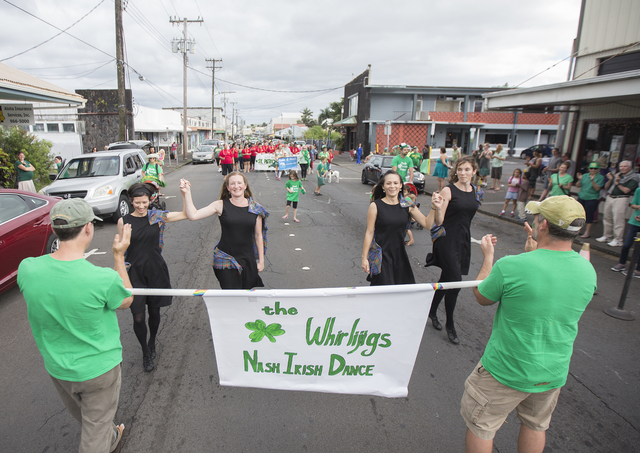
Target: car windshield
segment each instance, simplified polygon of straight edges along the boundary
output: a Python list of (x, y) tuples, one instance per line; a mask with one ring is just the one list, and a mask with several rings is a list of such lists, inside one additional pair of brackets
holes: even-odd
[(392, 167), (392, 165), (393, 157), (391, 156), (387, 157), (384, 157), (383, 160), (382, 167)]
[(119, 166), (119, 160), (118, 156), (97, 156), (93, 157), (84, 157), (71, 160), (60, 173), (59, 179), (68, 179), (83, 178), (99, 176), (114, 176), (118, 175), (120, 171)]

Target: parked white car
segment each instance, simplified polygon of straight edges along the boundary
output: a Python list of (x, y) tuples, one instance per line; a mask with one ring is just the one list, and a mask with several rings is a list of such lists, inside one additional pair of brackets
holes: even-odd
[(112, 217), (115, 223), (119, 218), (128, 214), (131, 210), (127, 192), (131, 185), (142, 180), (142, 168), (146, 162), (146, 153), (140, 148), (130, 148), (111, 151), (104, 151), (86, 154), (70, 159), (58, 174), (53, 182), (41, 191), (46, 195), (64, 198), (84, 198), (92, 207), (95, 214), (101, 217)]

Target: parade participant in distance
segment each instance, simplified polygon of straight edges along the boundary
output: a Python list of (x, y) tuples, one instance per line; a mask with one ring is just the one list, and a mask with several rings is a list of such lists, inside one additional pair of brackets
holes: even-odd
[[(170, 278), (168, 268), (162, 256), (164, 245), (163, 235), (166, 223), (187, 219), (183, 193), (183, 212), (172, 212), (149, 209), (152, 194), (149, 188), (144, 184), (137, 183), (132, 185), (128, 191), (129, 199), (135, 211), (118, 220), (118, 234), (122, 235), (125, 225), (131, 225), (131, 243), (127, 251), (126, 258), (128, 265), (128, 273), (131, 283), (137, 288), (171, 288)], [(156, 354), (156, 337), (161, 319), (160, 308), (171, 305), (172, 296), (150, 296), (136, 295), (130, 308), (133, 318), (133, 330), (142, 348), (143, 356), (143, 368), (147, 373), (154, 369), (154, 361)], [(148, 328), (149, 336), (147, 340), (147, 326), (145, 322), (145, 313), (148, 309), (149, 314), (148, 321)]]
[(244, 173), (248, 173), (250, 169), (251, 163), (251, 148), (250, 148), (248, 143), (243, 147), (242, 152), (242, 166)]
[(525, 164), (528, 168), (527, 172), (529, 176), (529, 198), (533, 197), (536, 187), (537, 180), (539, 176), (540, 169), (542, 162), (541, 153), (539, 150), (535, 150), (533, 154), (534, 154), (532, 159), (527, 159)]
[(580, 237), (584, 239), (589, 238), (591, 229), (596, 219), (595, 214), (598, 208), (600, 195), (600, 191), (604, 184), (604, 176), (599, 173), (599, 164), (596, 162), (591, 162), (588, 167), (589, 173), (584, 175), (578, 173), (576, 186), (581, 189), (578, 195), (578, 202), (582, 205), (585, 210), (586, 218), (586, 230)]
[(306, 179), (310, 159), (309, 152), (307, 145), (304, 145), (298, 155), (298, 163), (301, 169), (301, 180), (305, 181)]
[(361, 164), (362, 163), (361, 161), (363, 150), (362, 145), (360, 142), (356, 151), (357, 160), (357, 164)]
[(153, 181), (164, 187), (165, 185), (163, 172), (163, 168), (158, 164), (158, 154), (152, 153), (147, 156), (148, 162), (143, 165), (142, 172), (142, 176), (141, 181)]
[(546, 176), (546, 184), (544, 190), (541, 195), (539, 200), (542, 201), (548, 196), (550, 188), (549, 186), (550, 182), (551, 176), (558, 173), (560, 165), (563, 161), (558, 148), (552, 148), (552, 157), (543, 171)]
[(300, 193), (307, 194), (299, 179), (295, 170), (289, 170), (289, 179), (287, 182), (285, 187), (287, 191), (286, 204), (286, 212), (282, 219), (288, 219), (289, 211), (289, 207), (293, 204), (293, 218), (294, 222), (299, 223), (299, 221), (297, 218), (297, 209)]
[(233, 151), (229, 149), (228, 143), (224, 143), (222, 151), (221, 149), (219, 156), (222, 168), (222, 175), (225, 176), (233, 171), (233, 166), (234, 158)]
[(403, 184), (406, 182), (413, 182), (413, 160), (407, 156), (409, 150), (409, 146), (405, 143), (400, 144), (400, 154), (394, 157), (392, 161), (392, 169), (400, 174), (403, 180)]
[(425, 228), (429, 229), (433, 226), (435, 212), (442, 206), (442, 198), (438, 193), (434, 194), (432, 200), (432, 208), (427, 218), (423, 215), (411, 200), (404, 199), (401, 194), (403, 186), (402, 178), (397, 171), (391, 170), (384, 174), (380, 180), (373, 188), (371, 200), (367, 215), (367, 228), (363, 245), (362, 256), (362, 270), (368, 274), (367, 280), (373, 285), (414, 284), (415, 280), (404, 244), (405, 233), (412, 218)]
[(618, 247), (623, 245), (623, 237), (625, 226), (625, 221), (626, 209), (630, 199), (638, 186), (637, 176), (632, 170), (632, 165), (631, 161), (625, 160), (620, 163), (620, 172), (614, 176), (610, 171), (606, 176), (607, 180), (604, 187), (608, 192), (605, 204), (603, 221), (604, 231), (603, 236), (595, 240), (599, 242), (608, 242), (608, 246)]
[(485, 143), (481, 152), (480, 152), (478, 157), (479, 161), (479, 169), (478, 174), (482, 180), (481, 184), (482, 188), (487, 186), (488, 177), (490, 173), (490, 161), (492, 157), (492, 151), (491, 151), (488, 143)]
[(29, 162), (25, 160), (25, 153), (21, 151), (18, 154), (18, 160), (15, 162), (14, 166), (18, 174), (18, 189), (20, 190), (32, 192), (37, 193), (35, 186), (33, 182), (33, 176), (35, 171), (35, 167)]
[(280, 158), (285, 157), (285, 152), (284, 148), (282, 144), (278, 145), (275, 151), (274, 156), (275, 174), (276, 180), (280, 180), (281, 178), (281, 172), (279, 169), (279, 160)]
[[(467, 275), (470, 267), (471, 243), (470, 227), (471, 221), (480, 205), (475, 186), (471, 182), (477, 170), (474, 158), (470, 156), (465, 156), (457, 160), (451, 173), (450, 182), (440, 193), (443, 197), (442, 208), (436, 212), (436, 218), (435, 223), (444, 227), (447, 234), (436, 239), (433, 244), (433, 253), (428, 253), (426, 266), (439, 266), (442, 270), (439, 282), (453, 282), (460, 281), (463, 275)], [(437, 310), (443, 298), (445, 298), (446, 328), (449, 340), (456, 345), (459, 341), (455, 328), (453, 315), (460, 289), (437, 290), (433, 299), (429, 316), (435, 329), (442, 330), (442, 326), (437, 317)]]
[(320, 190), (323, 185), (325, 185), (325, 178), (327, 174), (328, 169), (327, 164), (327, 156), (321, 153), (321, 163), (316, 166), (317, 186), (314, 192), (314, 195), (321, 196)]
[(572, 250), (572, 242), (584, 224), (586, 215), (581, 205), (570, 196), (555, 196), (541, 202), (528, 202), (527, 209), (534, 217), (534, 229), (525, 224), (528, 237), (524, 254), (503, 257), (493, 265), (494, 247), (491, 234), (486, 236), (480, 241), (484, 260), (476, 280), (484, 280), (473, 290), (478, 304), (485, 305), (499, 303), (489, 341), (482, 357), (465, 383), (465, 391), (461, 403), (461, 414), (467, 425), (466, 452), (493, 452), (493, 437), (514, 408), (521, 423), (518, 444), (518, 452), (543, 452), (545, 444), (545, 431), (548, 427), (559, 396), (560, 389), (566, 382), (580, 318), (596, 289), (596, 273), (591, 263)]
[(240, 157), (238, 148), (236, 143), (232, 141), (232, 146), (231, 150), (233, 154), (233, 171), (238, 172), (239, 168), (239, 157)]
[(438, 180), (438, 192), (442, 191), (446, 185), (445, 181), (449, 176), (449, 169), (451, 168), (447, 163), (446, 147), (440, 147), (440, 154), (438, 159), (437, 159), (433, 174)]
[(258, 151), (259, 147), (258, 147), (257, 143), (250, 147), (250, 171), (255, 171), (255, 164)]
[(254, 200), (246, 178), (243, 173), (233, 172), (226, 176), (220, 194), (220, 199), (201, 209), (196, 209), (193, 203), (191, 195), (191, 189), (189, 181), (182, 179), (180, 183), (181, 190), (185, 195), (186, 212), (189, 220), (197, 220), (218, 214), (221, 228), (221, 237), (213, 252), (213, 269), (222, 289), (248, 289), (264, 286), (259, 274), (264, 268), (264, 257), (266, 250), (266, 218), (268, 214), (264, 208)]
[(18, 270), (17, 281), (27, 305), (27, 314), (36, 344), (43, 358), (45, 367), (62, 401), (70, 414), (82, 425), (79, 453), (110, 452), (119, 451), (124, 425), (116, 426), (113, 421), (118, 405), (121, 382), (122, 347), (116, 309), (127, 309), (132, 302), (131, 285), (125, 267), (124, 255), (130, 242), (131, 231), (128, 225), (114, 240), (112, 247), (115, 263), (114, 270), (95, 266), (86, 260), (84, 255), (94, 236), (94, 221), (101, 221), (94, 214), (91, 207), (84, 199), (74, 198), (58, 202), (50, 212), (52, 227), (60, 242), (58, 250), (52, 254), (22, 260)]

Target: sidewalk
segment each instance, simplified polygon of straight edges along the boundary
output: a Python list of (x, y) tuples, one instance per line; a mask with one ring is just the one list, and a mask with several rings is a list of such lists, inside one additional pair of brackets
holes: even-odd
[[(507, 188), (507, 182), (512, 173), (515, 168), (524, 168), (524, 161), (514, 157), (509, 157), (505, 163), (500, 191), (495, 192), (485, 189), (483, 202), (478, 212), (494, 217), (503, 221), (512, 223), (518, 225), (524, 224), (516, 218), (510, 217), (511, 207), (511, 202), (504, 216), (500, 216), (499, 214), (503, 207)], [(595, 239), (602, 236), (603, 230), (602, 216), (604, 211), (602, 202), (601, 204), (598, 221), (593, 224), (591, 231), (591, 237), (587, 239), (576, 238), (575, 243), (581, 245), (584, 243), (589, 243), (592, 250), (596, 250), (619, 258), (621, 247), (611, 247), (604, 243), (599, 243)], [(334, 164), (360, 172), (363, 165), (358, 165), (350, 160), (348, 153), (344, 153), (334, 159)], [(425, 175), (425, 194), (430, 196), (437, 188), (437, 178), (429, 175)], [(538, 182), (534, 199), (537, 199), (543, 191), (542, 184)], [(488, 178), (488, 186), (491, 187), (492, 178)], [(572, 195), (577, 195), (577, 189), (572, 189)], [(528, 220), (531, 225), (533, 216), (528, 216)], [(431, 162), (435, 166), (435, 160)]]

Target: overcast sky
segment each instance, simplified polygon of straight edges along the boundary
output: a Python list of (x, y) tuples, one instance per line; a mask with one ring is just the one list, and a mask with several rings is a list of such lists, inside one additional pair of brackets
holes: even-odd
[[(517, 86), (536, 74), (542, 73), (521, 86), (535, 86), (567, 80), (568, 58), (577, 30), (581, 0), (545, 0), (525, 1), (503, 0), (391, 0), (327, 0), (320, 2), (284, 0), (124, 0), (125, 60), (131, 68), (126, 88), (132, 88), (135, 104), (156, 108), (182, 106), (182, 55), (171, 53), (171, 40), (182, 37), (183, 25), (171, 25), (170, 18), (205, 21), (188, 25), (189, 38), (196, 40), (196, 53), (189, 54), (188, 107), (211, 106), (211, 72), (205, 59), (222, 59), (222, 69), (216, 71), (215, 93), (235, 91), (227, 95), (247, 124), (258, 124), (284, 112), (297, 112), (308, 106), (317, 118), (320, 110), (343, 96), (343, 86), (372, 64), (371, 84), (442, 86)], [(0, 61), (69, 90), (117, 88), (115, 62), (115, 0), (0, 0), (1, 33)], [(223, 94), (215, 94), (216, 106), (222, 106)], [(68, 34), (56, 35), (69, 26)]]

